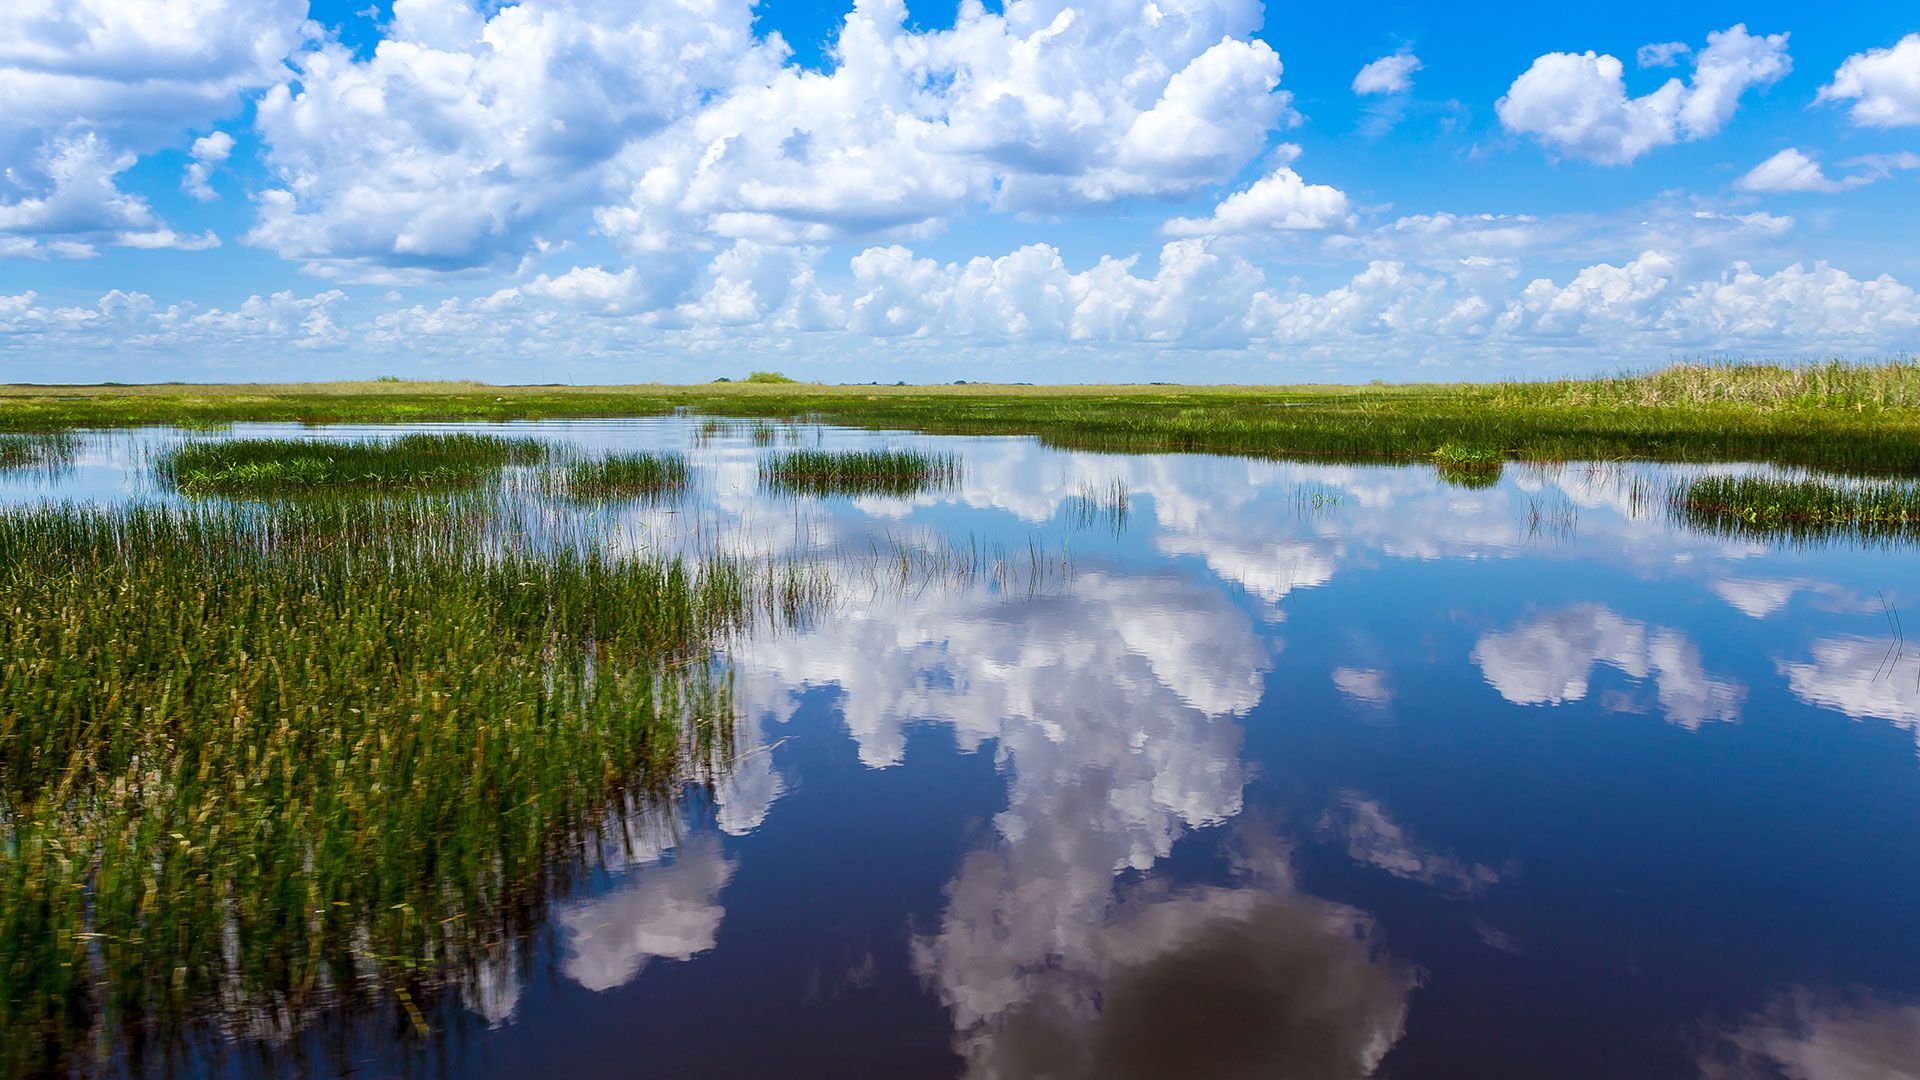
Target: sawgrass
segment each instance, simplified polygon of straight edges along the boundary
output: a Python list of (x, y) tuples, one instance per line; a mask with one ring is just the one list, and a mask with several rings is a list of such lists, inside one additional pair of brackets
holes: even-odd
[(375, 383), (227, 386), (0, 387), (0, 431), (252, 420), (365, 421), (487, 420), (661, 415), (681, 409), (746, 418), (816, 421), (871, 428), (954, 434), (1036, 435), (1051, 445), (1087, 450), (1208, 452), (1375, 461), (1427, 461), (1442, 446), (1478, 447), (1512, 460), (1766, 461), (1852, 472), (1920, 475), (1920, 363), (1900, 362), (1795, 366), (1688, 363), (1641, 375), (1537, 383), (1239, 387), (1129, 386), (834, 386), (747, 383), (624, 387), (496, 387), (473, 384)]
[(0, 1033), (0, 1074), (87, 1071), (135, 1046), (157, 1054), (195, 1029), (226, 1037), (296, 1029), (317, 1010), (357, 1002), (405, 1015), (478, 950), (524, 932), (609, 808), (671, 794), (682, 777), (719, 766), (731, 745), (732, 706), (714, 645), (784, 587), (804, 602), (804, 585), (758, 580), (733, 562), (604, 557), (593, 543), (540, 546), (501, 534), (485, 502), (324, 500), (289, 504), (31, 508), (0, 511)]
[(1838, 538), (1913, 540), (1920, 537), (1920, 485), (1897, 482), (1846, 483), (1819, 479), (1786, 479), (1773, 477), (1712, 475), (1675, 480), (1669, 491), (1669, 509), (1683, 523), (1715, 533), (1761, 539), (1820, 540)]
[(907, 449), (840, 451), (798, 450), (771, 455), (762, 461), (759, 468), (760, 481), (767, 490), (782, 494), (819, 497), (877, 495), (902, 497), (953, 488), (960, 479), (960, 460), (956, 454)]
[(155, 462), (154, 473), (163, 482), (187, 494), (262, 497), (356, 491), (377, 492), (473, 489), (497, 477), (507, 464), (531, 464), (544, 459), (546, 448), (537, 441), (475, 434), (411, 434), (388, 439), (370, 438), (347, 441), (288, 439), (232, 439), (186, 443), (167, 452)]
[(691, 471), (685, 456), (677, 453), (617, 453), (602, 457), (566, 461), (549, 475), (549, 488), (555, 492), (574, 499), (658, 499), (676, 495), (686, 490), (691, 480)]

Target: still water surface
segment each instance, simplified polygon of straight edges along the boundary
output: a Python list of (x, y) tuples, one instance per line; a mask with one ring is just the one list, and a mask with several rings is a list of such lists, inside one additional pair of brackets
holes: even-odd
[[(498, 425), (497, 430), (596, 448), (685, 450), (697, 471), (696, 491), (679, 505), (618, 509), (621, 537), (635, 545), (778, 556), (872, 550), (894, 541), (1005, 553), (1020, 574), (853, 590), (804, 626), (754, 635), (732, 653), (743, 750), (722, 783), (632, 815), (624, 840), (530, 938), (480, 959), (429, 1017), (436, 1037), (422, 1042), (391, 1017), (344, 1019), (219, 1067), (473, 1076), (685, 1075), (1859, 1077), (1920, 1074), (1920, 642), (1902, 652), (1898, 616), (1920, 620), (1920, 561), (1909, 547), (1773, 543), (1711, 536), (1668, 522), (1652, 466), (1512, 467), (1490, 488), (1450, 486), (1428, 469), (1064, 452), (1024, 439), (953, 439), (808, 428), (781, 429), (773, 445), (934, 447), (963, 456), (959, 489), (920, 497), (796, 501), (760, 493), (751, 429), (672, 420)], [(0, 483), (4, 500), (152, 498), (142, 462), (167, 432), (92, 435), (70, 473)], [(330, 428), (316, 438), (400, 429)]]

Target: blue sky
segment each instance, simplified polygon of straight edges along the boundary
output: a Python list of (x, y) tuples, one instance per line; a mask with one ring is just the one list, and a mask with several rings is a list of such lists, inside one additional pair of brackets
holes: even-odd
[(474, 5), (453, 0), (21, 0), (0, 18), (0, 378), (24, 381), (303, 379), (384, 374), (522, 381), (688, 381), (770, 366), (822, 380), (1273, 381), (1525, 377), (1633, 368), (1689, 356), (1875, 356), (1920, 350), (1920, 8), (1856, 3), (1818, 12), (1782, 4), (1386, 5), (1358, 18), (1329, 6), (1215, 2), (758, 4), (727, 0), (542, 0)]

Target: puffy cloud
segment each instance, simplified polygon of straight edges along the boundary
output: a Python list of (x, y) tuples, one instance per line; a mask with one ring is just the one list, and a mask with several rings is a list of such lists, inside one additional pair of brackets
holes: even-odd
[(284, 73), (282, 62), (307, 33), (305, 0), (13, 0), (0, 7), (0, 102), (0, 166), (20, 161), (38, 143), (81, 117), (119, 145), (140, 153), (173, 143), (187, 127), (202, 127), (235, 111), (246, 93), (274, 83)]
[(1422, 62), (1410, 51), (1404, 49), (1391, 55), (1377, 59), (1363, 66), (1352, 81), (1352, 92), (1362, 95), (1408, 93), (1412, 87), (1412, 74), (1423, 68)]
[(1747, 688), (1737, 682), (1712, 676), (1703, 671), (1698, 650), (1681, 632), (1623, 618), (1602, 605), (1581, 605), (1547, 614), (1510, 631), (1489, 633), (1477, 643), (1471, 655), (1490, 685), (1508, 701), (1522, 705), (1561, 704), (1586, 698), (1592, 669), (1599, 664), (1611, 665), (1634, 680), (1653, 679), (1659, 703), (1670, 722), (1695, 730), (1706, 721), (1737, 721)]
[(715, 258), (709, 268), (703, 292), (694, 299), (679, 306), (676, 314), (688, 324), (699, 326), (763, 324), (780, 331), (811, 331), (840, 327), (845, 321), (842, 299), (823, 290), (814, 273), (819, 251), (772, 246), (742, 239)]
[(1691, 82), (1672, 79), (1650, 94), (1628, 98), (1621, 61), (1611, 55), (1554, 53), (1539, 56), (1497, 103), (1496, 112), (1507, 130), (1529, 135), (1562, 155), (1610, 165), (1627, 164), (1655, 147), (1712, 136), (1726, 125), (1746, 89), (1776, 82), (1791, 70), (1786, 33), (1755, 38), (1741, 23), (1726, 30), (1708, 34), (1708, 46), (1697, 54)]
[(219, 197), (210, 186), (211, 173), (230, 157), (235, 144), (233, 137), (224, 131), (216, 131), (194, 141), (190, 148), (191, 161), (183, 175), (182, 189), (199, 201), (213, 201)]
[(217, 246), (218, 240), (209, 233), (199, 237), (181, 237), (159, 220), (145, 199), (120, 191), (115, 180), (135, 163), (134, 153), (114, 149), (100, 134), (90, 129), (71, 129), (55, 137), (43, 150), (35, 172), (45, 180), (30, 193), (10, 202), (0, 202), (0, 240), (11, 236), (20, 242), (13, 254), (91, 255), (97, 242), (144, 248), (200, 248)]
[(1825, 176), (1819, 164), (1797, 148), (1789, 148), (1779, 152), (1757, 166), (1740, 179), (1736, 186), (1744, 190), (1759, 192), (1831, 192), (1840, 190), (1847, 185)]
[(966, 4), (951, 30), (911, 31), (901, 0), (860, 0), (844, 18), (827, 71), (790, 66), (778, 36), (756, 39), (745, 0), (651, 0), (640, 9), (608, 0), (535, 0), (482, 13), (464, 0), (398, 0), (390, 30), (368, 58), (327, 43), (294, 57), (298, 73), (261, 100), (258, 122), (276, 184), (262, 194), (250, 240), (329, 275), (384, 280), (510, 264), (571, 209), (591, 206), (595, 224), (633, 253), (710, 247), (715, 239), (790, 245), (923, 236), (969, 208), (1040, 209), (1151, 194), (1184, 194), (1230, 178), (1264, 150), (1270, 130), (1291, 115), (1274, 51), (1253, 38), (1262, 7), (1252, 0), (1211, 0), (1154, 7), (1013, 2), (1001, 13)]
[(1783, 339), (1807, 343), (1809, 349), (1827, 348), (1852, 351), (1878, 348), (1875, 342), (1910, 341), (1920, 336), (1920, 293), (1888, 276), (1862, 281), (1821, 261), (1809, 267), (1797, 263), (1770, 274), (1761, 274), (1744, 262), (1737, 262), (1715, 282), (1704, 282), (1689, 288), (1664, 317), (1690, 341), (1756, 342)]
[(703, 235), (794, 243), (822, 243), (856, 237), (910, 239), (927, 235), (959, 212), (981, 205), (1003, 210), (1049, 209), (1143, 195), (1187, 193), (1229, 179), (1264, 150), (1270, 129), (1291, 116), (1287, 94), (1276, 90), (1282, 66), (1269, 46), (1247, 37), (1259, 25), (1261, 6), (1248, 0), (1208, 0), (1168, 5), (1009, 3), (1001, 14), (967, 3), (949, 31), (912, 32), (900, 0), (861, 0), (844, 19), (829, 72), (784, 67), (759, 83), (743, 85), (660, 136), (637, 144), (622, 157), (626, 196), (595, 214), (600, 227), (633, 250), (657, 250)]
[(1290, 165), (1298, 156), (1298, 146), (1282, 147), (1282, 162), (1269, 174), (1246, 189), (1226, 196), (1208, 218), (1176, 218), (1167, 222), (1161, 231), (1172, 236), (1191, 236), (1334, 229), (1350, 225), (1353, 219), (1347, 194), (1329, 185), (1307, 184)]
[(1757, 192), (1817, 192), (1830, 193), (1866, 185), (1888, 177), (1895, 171), (1920, 168), (1920, 154), (1909, 152), (1864, 156), (1848, 159), (1842, 164), (1857, 171), (1841, 178), (1829, 178), (1818, 163), (1795, 147), (1781, 151), (1754, 168), (1735, 184), (1740, 189)]
[(942, 267), (899, 246), (866, 250), (851, 261), (856, 295), (848, 306), (850, 329), (882, 336), (910, 335), (981, 340), (1059, 340), (1240, 346), (1255, 332), (1256, 302), (1264, 279), (1244, 258), (1218, 253), (1202, 240), (1181, 240), (1163, 246), (1156, 275), (1147, 279), (1132, 273), (1133, 260), (1105, 259), (1086, 271), (1071, 273), (1056, 248), (1034, 244), (997, 259), (982, 257)]
[[(303, 300), (286, 291), (220, 316), (249, 310), (247, 350), (281, 332), (280, 345), (311, 348), (356, 343), (368, 357), (573, 357), (701, 363), (702, 356), (761, 364), (771, 350), (818, 366), (884, 345), (888, 365), (912, 358), (908, 345), (946, 363), (952, 355), (1017, 346), (1023, 371), (1048, 349), (1133, 362), (1147, 378), (1163, 349), (1228, 350), (1256, 363), (1307, 354), (1343, 363), (1377, 356), (1383, 348), (1413, 350), (1435, 363), (1508, 362), (1535, 355), (1585, 371), (1596, 356), (1657, 360), (1679, 351), (1726, 349), (1796, 353), (1898, 351), (1920, 340), (1920, 292), (1888, 276), (1862, 280), (1826, 263), (1791, 264), (1768, 274), (1745, 262), (1712, 259), (1713, 244), (1771, 232), (1784, 218), (1699, 220), (1694, 250), (1648, 249), (1632, 259), (1592, 264), (1561, 277), (1520, 278), (1511, 258), (1374, 259), (1351, 278), (1324, 290), (1286, 289), (1217, 240), (1191, 239), (1167, 242), (1150, 274), (1134, 259), (1107, 258), (1077, 271), (1049, 244), (943, 264), (899, 245), (866, 249), (835, 272), (816, 251), (742, 241), (682, 273), (586, 265), (472, 298), (408, 304), (396, 297), (350, 303), (334, 291)], [(117, 346), (236, 355), (244, 343), (203, 336), (214, 310), (180, 303), (126, 322), (23, 317), (0, 344), (42, 355), (108, 354)], [(1432, 220), (1393, 239), (1414, 248), (1458, 231), (1487, 246), (1531, 244), (1556, 232), (1536, 220)], [(186, 242), (159, 232), (155, 243)]]
[(1654, 327), (1665, 309), (1656, 302), (1676, 286), (1677, 266), (1673, 257), (1658, 251), (1649, 251), (1623, 265), (1600, 264), (1582, 269), (1564, 286), (1544, 277), (1530, 282), (1500, 319), (1504, 328), (1546, 336), (1613, 336)]
[(250, 241), (333, 276), (380, 278), (508, 264), (533, 246), (533, 234), (575, 207), (603, 195), (606, 163), (626, 145), (701, 107), (709, 96), (733, 85), (779, 48), (755, 44), (748, 5), (730, 0), (653, 0), (639, 8), (610, 0), (530, 0), (483, 14), (464, 0), (397, 0), (386, 35), (365, 60), (337, 43), (324, 43), (293, 58), (298, 75), (268, 91), (259, 104), (257, 123), (276, 184), (262, 193)]
[(1894, 127), (1920, 124), (1920, 33), (1911, 33), (1891, 47), (1871, 49), (1848, 57), (1836, 71), (1831, 82), (1821, 89), (1819, 99), (1825, 101), (1843, 101), (1848, 103), (1848, 114), (1853, 124), (1869, 127)]
[(238, 110), (247, 95), (284, 74), (283, 58), (308, 34), (303, 0), (16, 0), (0, 8), (0, 147), (0, 255), (91, 255), (98, 245), (196, 248), (216, 245), (213, 236), (184, 237), (157, 219), (145, 199), (118, 191), (116, 181), (143, 153), (183, 142), (187, 128), (204, 127)]

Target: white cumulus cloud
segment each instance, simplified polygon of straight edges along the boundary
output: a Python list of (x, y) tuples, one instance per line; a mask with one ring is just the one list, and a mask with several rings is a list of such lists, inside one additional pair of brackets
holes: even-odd
[(1849, 117), (1854, 124), (1869, 127), (1888, 127), (1920, 125), (1920, 33), (1911, 33), (1891, 47), (1872, 49), (1849, 56), (1836, 71), (1831, 82), (1820, 90), (1820, 101), (1847, 101)]
[(103, 244), (145, 248), (215, 246), (212, 235), (183, 236), (158, 219), (144, 198), (119, 191), (115, 180), (147, 152), (186, 144), (188, 129), (203, 128), (239, 110), (248, 96), (282, 76), (284, 57), (310, 33), (304, 0), (14, 0), (0, 6), (0, 195), (0, 255), (91, 255)]
[(1712, 136), (1726, 125), (1746, 89), (1770, 85), (1791, 71), (1786, 34), (1757, 37), (1740, 24), (1708, 35), (1708, 46), (1696, 55), (1692, 80), (1670, 79), (1657, 90), (1639, 97), (1628, 97), (1620, 60), (1607, 54), (1548, 53), (1537, 58), (1497, 103), (1496, 112), (1507, 130), (1531, 136), (1559, 154), (1609, 165), (1627, 164), (1655, 147)]
[(216, 131), (195, 140), (190, 147), (191, 161), (183, 176), (182, 188), (197, 200), (212, 201), (219, 197), (210, 184), (212, 172), (230, 158), (235, 144), (233, 137), (224, 131)]
[(1407, 93), (1412, 87), (1412, 74), (1425, 66), (1411, 51), (1402, 50), (1391, 55), (1374, 60), (1363, 66), (1353, 80), (1351, 86), (1354, 93), (1362, 95)]
[(1229, 179), (1265, 149), (1270, 131), (1293, 117), (1275, 52), (1249, 35), (1260, 25), (1261, 5), (1247, 0), (1217, 0), (1156, 6), (1094, 4), (1075, 6), (1016, 0), (999, 12), (964, 4), (951, 30), (914, 32), (899, 0), (859, 0), (843, 22), (828, 71), (784, 67), (760, 82), (741, 85), (704, 110), (623, 154), (624, 195), (596, 212), (598, 225), (632, 251), (656, 251), (702, 236), (812, 245), (856, 238), (902, 240), (926, 237), (966, 210), (1053, 211), (1143, 195), (1182, 194)]
[(115, 182), (136, 160), (134, 153), (115, 149), (102, 135), (90, 129), (74, 129), (58, 134), (41, 150), (32, 173), (41, 182), (27, 184), (27, 192), (13, 201), (0, 201), (0, 241), (14, 240), (8, 254), (84, 256), (95, 254), (95, 244), (107, 243), (140, 248), (206, 248), (219, 244), (211, 234), (184, 238), (160, 221), (144, 198), (121, 191)]
[(462, 0), (396, 0), (387, 34), (365, 60), (338, 43), (324, 43), (293, 58), (297, 74), (269, 91), (259, 104), (257, 121), (275, 183), (263, 193), (249, 241), (332, 276), (380, 278), (508, 264), (533, 247), (534, 234), (569, 210), (602, 197), (606, 163), (627, 144), (699, 108), (709, 95), (733, 85), (772, 48), (756, 45), (745, 3), (656, 0), (638, 6), (606, 0), (533, 0), (483, 13)]
[(1298, 156), (1298, 146), (1283, 146), (1282, 161), (1272, 172), (1245, 189), (1231, 194), (1219, 203), (1212, 214), (1205, 218), (1178, 217), (1167, 222), (1162, 231), (1171, 236), (1199, 236), (1263, 232), (1337, 229), (1351, 224), (1353, 219), (1348, 195), (1333, 186), (1307, 183), (1290, 165)]

